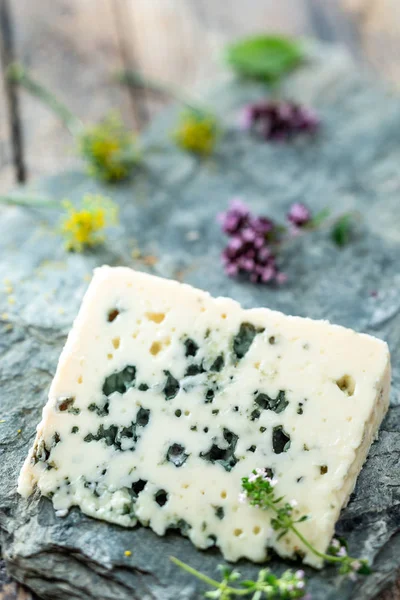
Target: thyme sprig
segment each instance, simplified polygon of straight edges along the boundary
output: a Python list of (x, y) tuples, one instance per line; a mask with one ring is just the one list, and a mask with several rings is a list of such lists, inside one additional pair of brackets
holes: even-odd
[[(354, 581), (358, 575), (367, 575), (371, 573), (371, 567), (366, 559), (354, 558), (348, 555), (346, 542), (340, 538), (334, 538), (330, 544), (326, 552), (321, 552), (302, 534), (297, 525), (309, 519), (308, 515), (295, 516), (294, 512), (298, 503), (294, 500), (288, 502), (276, 492), (277, 479), (273, 478), (269, 470), (257, 468), (247, 477), (242, 478), (242, 491), (239, 496), (239, 502), (248, 504), (262, 510), (267, 510), (273, 513), (271, 524), (274, 531), (278, 532), (278, 540), (289, 532), (293, 533), (313, 555), (325, 562), (338, 566), (340, 575), (346, 575)], [(279, 577), (266, 568), (261, 569), (258, 574), (257, 580), (241, 580), (240, 572), (225, 566), (218, 566), (222, 576), (221, 582), (212, 578), (174, 557), (170, 557), (173, 563), (182, 569), (215, 589), (204, 594), (205, 598), (224, 600), (230, 600), (236, 596), (249, 597), (253, 600), (286, 600), (310, 597), (306, 592), (306, 584), (304, 570), (295, 571), (287, 570)]]
[(371, 569), (367, 560), (352, 557), (347, 554), (347, 548), (345, 543), (338, 539), (333, 539), (326, 553), (317, 550), (313, 545), (302, 533), (296, 525), (309, 519), (308, 515), (303, 515), (298, 518), (294, 518), (294, 510), (298, 504), (294, 499), (290, 502), (284, 500), (284, 496), (279, 496), (276, 492), (275, 487), (277, 483), (276, 479), (269, 477), (265, 469), (256, 469), (247, 477), (242, 478), (242, 485), (243, 491), (240, 495), (239, 500), (252, 506), (273, 512), (274, 516), (271, 520), (271, 527), (279, 533), (277, 539), (281, 538), (290, 531), (297, 537), (312, 554), (324, 561), (339, 566), (339, 574), (348, 575), (354, 578), (356, 574), (367, 575), (371, 573)]
[(219, 214), (217, 218), (221, 226), (222, 231), (230, 238), (222, 253), (222, 259), (225, 273), (229, 276), (245, 275), (254, 283), (268, 284), (273, 283), (282, 284), (287, 281), (287, 275), (281, 271), (278, 258), (281, 251), (294, 243), (299, 237), (311, 232), (323, 229), (330, 229), (331, 237), (335, 244), (342, 247), (350, 241), (354, 223), (357, 213), (349, 212), (336, 216), (330, 216), (330, 209), (324, 209), (313, 215), (308, 207), (301, 203), (294, 203), (290, 208), (286, 216), (287, 224), (279, 223), (266, 216), (259, 216), (252, 213), (247, 205), (238, 198), (233, 198), (227, 211)]
[(281, 577), (276, 577), (268, 568), (260, 569), (257, 580), (241, 580), (241, 576), (240, 572), (223, 565), (219, 565), (218, 568), (222, 577), (221, 581), (211, 578), (176, 558), (170, 557), (171, 561), (179, 567), (215, 589), (216, 590), (206, 592), (203, 597), (217, 600), (230, 600), (235, 597), (251, 597), (251, 600), (274, 599), (288, 600), (293, 599), (305, 598), (306, 590), (306, 583), (304, 579), (304, 572), (301, 570), (294, 572), (290, 570), (286, 570)]

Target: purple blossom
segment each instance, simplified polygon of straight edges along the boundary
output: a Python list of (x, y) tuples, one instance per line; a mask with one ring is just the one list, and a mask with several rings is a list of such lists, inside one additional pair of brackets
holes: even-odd
[(300, 203), (294, 203), (290, 208), (288, 213), (287, 218), (291, 224), (295, 226), (295, 228), (303, 226), (307, 224), (311, 219), (311, 213), (309, 209), (304, 204)]
[(229, 211), (219, 214), (217, 218), (221, 225), (223, 231), (229, 235), (235, 233), (243, 227), (247, 223), (250, 212), (247, 206), (239, 198), (235, 198), (231, 200)]
[(271, 243), (279, 237), (277, 229), (273, 221), (265, 217), (259, 217), (251, 214), (247, 206), (240, 199), (236, 198), (231, 201), (228, 211), (218, 215), (218, 220), (224, 233), (231, 237), (222, 254), (222, 258), (226, 275), (235, 276), (242, 273), (247, 275), (253, 283), (267, 283), (271, 282), (284, 283), (286, 276), (279, 272), (276, 261), (276, 252)]
[(284, 141), (300, 133), (315, 133), (320, 123), (319, 119), (314, 110), (289, 101), (262, 101), (245, 106), (240, 113), (239, 125), (241, 129), (253, 131), (266, 140)]

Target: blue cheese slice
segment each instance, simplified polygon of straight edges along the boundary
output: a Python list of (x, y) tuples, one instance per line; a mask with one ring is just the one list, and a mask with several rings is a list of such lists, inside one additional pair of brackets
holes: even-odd
[(190, 286), (124, 268), (104, 267), (97, 269), (63, 351), (35, 441), (20, 474), (18, 492), (27, 498), (36, 487), (51, 500), (60, 517), (75, 505), (92, 517), (129, 527), (139, 522), (162, 536), (169, 528), (177, 528), (200, 549), (217, 545), (227, 560), (235, 561), (242, 557), (258, 562), (266, 558), (268, 546), (286, 558), (302, 552), (306, 562), (317, 567), (321, 564), (291, 533), (279, 539), (270, 526), (271, 513), (238, 502), (242, 478), (258, 467), (269, 469), (277, 480), (277, 493), (297, 502), (296, 511), (311, 517), (297, 526), (319, 551), (325, 550), (334, 532), (334, 526), (355, 485), (356, 479), (389, 404), (390, 358), (385, 342), (326, 322), (288, 316), (263, 308), (246, 310), (230, 298), (215, 298)]

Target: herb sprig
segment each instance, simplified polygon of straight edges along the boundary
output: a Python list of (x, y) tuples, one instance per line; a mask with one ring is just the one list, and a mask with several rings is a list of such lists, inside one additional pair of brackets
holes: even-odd
[(86, 127), (54, 94), (38, 81), (19, 63), (14, 63), (8, 68), (7, 75), (9, 81), (19, 85), (45, 104), (60, 120), (72, 135), (76, 142), (78, 152), (88, 166), (88, 173), (94, 177), (107, 182), (118, 182), (128, 177), (141, 162), (141, 156), (135, 136), (127, 132), (119, 116), (115, 114), (110, 115), (95, 125)]
[(260, 600), (264, 598), (288, 600), (292, 599), (305, 598), (306, 590), (306, 583), (304, 577), (304, 571), (300, 570), (294, 572), (291, 570), (286, 570), (281, 577), (277, 577), (267, 568), (260, 570), (256, 581), (252, 580), (240, 580), (241, 576), (240, 572), (222, 565), (217, 566), (223, 579), (218, 581), (204, 574), (174, 557), (170, 557), (171, 561), (179, 567), (208, 585), (217, 589), (205, 593), (203, 597), (217, 600), (230, 600), (236, 596), (247, 597), (251, 596), (252, 600)]
[(324, 209), (313, 215), (307, 206), (301, 203), (294, 203), (290, 208), (286, 216), (287, 225), (276, 222), (265, 216), (253, 215), (247, 205), (237, 198), (233, 198), (226, 212), (219, 214), (217, 218), (221, 226), (222, 231), (229, 237), (229, 241), (222, 253), (222, 260), (225, 272), (229, 276), (234, 277), (240, 274), (246, 275), (252, 283), (261, 283), (266, 284), (273, 283), (284, 284), (287, 280), (287, 275), (280, 270), (278, 263), (278, 256), (282, 249), (292, 243), (297, 238), (311, 232), (325, 228), (331, 229), (331, 238), (335, 244), (342, 247), (350, 241), (355, 213), (345, 213), (341, 215), (331, 217), (329, 209)]
[[(367, 559), (354, 558), (348, 555), (346, 542), (342, 539), (337, 538), (333, 539), (326, 552), (322, 552), (316, 549), (300, 531), (297, 524), (306, 521), (309, 517), (305, 515), (295, 517), (294, 512), (298, 503), (294, 500), (289, 502), (283, 497), (276, 493), (277, 479), (271, 477), (266, 469), (257, 468), (247, 477), (242, 478), (242, 491), (239, 496), (239, 502), (248, 504), (262, 510), (271, 511), (274, 515), (271, 520), (271, 524), (274, 531), (278, 532), (277, 541), (290, 531), (300, 540), (309, 551), (323, 561), (338, 566), (340, 575), (346, 575), (354, 581), (358, 575), (368, 575), (372, 572)], [(273, 574), (270, 569), (264, 568), (259, 571), (257, 580), (241, 580), (240, 572), (221, 565), (218, 568), (222, 576), (221, 581), (217, 581), (174, 557), (170, 557), (173, 563), (179, 567), (216, 590), (205, 592), (204, 597), (222, 600), (230, 600), (236, 596), (247, 597), (251, 596), (251, 600), (287, 600), (301, 598), (305, 599), (310, 597), (306, 592), (306, 585), (304, 570), (287, 570), (279, 577)]]
[(215, 149), (222, 130), (221, 122), (210, 108), (192, 99), (184, 92), (171, 84), (153, 80), (134, 70), (126, 70), (117, 74), (118, 81), (123, 84), (135, 89), (149, 90), (155, 93), (174, 99), (185, 108), (179, 115), (177, 126), (173, 132), (171, 137), (179, 148), (201, 158), (209, 157)]
[(58, 201), (46, 195), (24, 193), (0, 196), (0, 203), (33, 209), (50, 208), (62, 209), (60, 226), (56, 229), (63, 237), (65, 241), (65, 247), (67, 251), (82, 252), (90, 248), (103, 244), (105, 240), (105, 230), (110, 227), (118, 225), (118, 205), (110, 199), (100, 194), (85, 194), (80, 203), (73, 204), (68, 200)]
[(346, 545), (335, 538), (331, 543), (326, 553), (317, 550), (298, 529), (297, 524), (305, 521), (309, 518), (306, 514), (295, 519), (293, 514), (298, 502), (294, 500), (288, 502), (284, 500), (284, 496), (279, 496), (276, 492), (275, 487), (278, 482), (273, 478), (269, 477), (265, 469), (256, 469), (247, 477), (242, 478), (242, 486), (243, 490), (239, 498), (241, 502), (265, 510), (271, 511), (276, 514), (271, 521), (272, 528), (279, 533), (277, 539), (281, 538), (290, 531), (299, 539), (310, 552), (322, 560), (339, 566), (339, 574), (350, 575), (353, 579), (357, 574), (366, 575), (371, 574), (371, 569), (366, 559), (359, 559), (348, 556)]

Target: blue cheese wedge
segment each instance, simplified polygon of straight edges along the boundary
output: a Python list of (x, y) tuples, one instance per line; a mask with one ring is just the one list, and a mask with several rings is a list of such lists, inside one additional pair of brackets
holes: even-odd
[(20, 474), (18, 492), (27, 498), (36, 488), (51, 500), (60, 517), (77, 505), (85, 514), (130, 528), (139, 522), (163, 536), (170, 528), (178, 529), (200, 549), (218, 545), (226, 559), (234, 562), (243, 556), (258, 563), (266, 558), (268, 546), (287, 558), (302, 552), (306, 562), (319, 568), (320, 562), (291, 533), (279, 539), (271, 527), (269, 512), (240, 503), (241, 479), (256, 468), (267, 468), (277, 480), (277, 493), (297, 502), (295, 511), (311, 517), (297, 526), (319, 551), (326, 550), (342, 507), (346, 504), (389, 403), (390, 359), (387, 345), (380, 340), (325, 322), (284, 315), (264, 308), (246, 310), (229, 298), (215, 298), (193, 287), (124, 268), (97, 268), (63, 351), (35, 441)]

